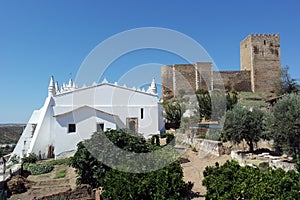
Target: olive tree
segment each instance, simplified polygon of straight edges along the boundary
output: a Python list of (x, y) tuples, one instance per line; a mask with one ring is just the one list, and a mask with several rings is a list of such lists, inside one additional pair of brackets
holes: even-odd
[(242, 107), (238, 105), (233, 108), (234, 109), (227, 111), (225, 121), (222, 133), (222, 138), (224, 138), (235, 143), (239, 143), (243, 141), (244, 140), (246, 141), (248, 146), (249, 146), (249, 151), (253, 151), (254, 149), (254, 142), (258, 142), (260, 140), (262, 133), (262, 125), (263, 113), (259, 110), (254, 108), (251, 112), (249, 109)]
[(274, 106), (271, 111), (266, 114), (264, 118), (264, 134), (267, 139), (273, 140), (275, 148), (281, 153), (285, 153), (291, 156), (295, 157), (300, 154), (300, 95), (296, 94), (289, 94), (278, 101)]

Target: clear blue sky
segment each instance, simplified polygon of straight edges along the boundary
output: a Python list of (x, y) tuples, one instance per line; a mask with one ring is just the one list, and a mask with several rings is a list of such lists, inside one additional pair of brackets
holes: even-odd
[[(11, 0), (9, 1), (0, 1), (0, 71), (1, 75), (0, 84), (1, 93), (0, 106), (0, 123), (15, 122), (27, 122), (33, 110), (38, 109), (43, 105), (47, 92), (49, 78), (52, 74), (61, 83), (68, 80), (71, 72), (75, 76), (80, 65), (91, 50), (102, 41), (115, 34), (130, 29), (142, 27), (162, 27), (172, 29), (183, 33), (191, 37), (201, 44), (208, 52), (221, 70), (239, 70), (239, 42), (251, 33), (281, 33), (281, 64), (291, 66), (290, 72), (294, 78), (300, 78), (300, 63), (299, 59), (300, 35), (300, 3), (296, 0), (279, 1), (275, 0), (225, 1), (176, 0), (168, 1), (157, 0), (147, 1), (137, 0), (103, 1), (89, 0), (85, 1), (71, 0), (31, 0), (21, 1)], [(175, 64), (181, 60), (163, 53), (158, 55), (156, 51), (150, 51), (145, 55), (137, 54), (117, 62), (121, 70), (123, 66), (127, 69), (145, 63)], [(114, 77), (108, 77), (109, 80), (114, 80)]]

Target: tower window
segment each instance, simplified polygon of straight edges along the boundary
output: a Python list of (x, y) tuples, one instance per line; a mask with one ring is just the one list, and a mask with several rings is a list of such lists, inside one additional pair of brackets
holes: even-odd
[(144, 110), (145, 109), (141, 108), (141, 119), (145, 118), (144, 117)]
[(259, 51), (258, 47), (254, 46), (253, 49), (254, 53), (257, 54), (259, 53)]
[(69, 124), (68, 127), (68, 133), (72, 133), (76, 132), (76, 124)]
[(264, 45), (266, 45), (266, 40), (264, 40)]

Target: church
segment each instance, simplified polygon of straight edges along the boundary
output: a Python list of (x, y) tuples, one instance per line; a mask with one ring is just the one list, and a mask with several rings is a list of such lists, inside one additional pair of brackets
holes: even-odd
[(141, 134), (148, 139), (152, 134), (157, 134), (164, 129), (163, 108), (158, 102), (157, 87), (154, 78), (147, 91), (135, 88), (130, 88), (125, 85), (120, 86), (116, 83), (112, 84), (105, 79), (99, 84), (94, 82), (91, 86), (84, 86), (80, 88), (70, 79), (68, 83), (63, 85), (59, 88), (58, 83), (54, 81), (54, 77), (51, 78), (48, 89), (48, 95), (43, 106), (40, 110), (34, 110), (11, 156), (24, 157), (30, 153), (34, 153), (42, 159), (67, 157), (71, 155), (76, 151), (77, 143), (90, 138), (93, 133), (97, 131), (105, 131), (109, 129), (121, 129), (126, 128)]

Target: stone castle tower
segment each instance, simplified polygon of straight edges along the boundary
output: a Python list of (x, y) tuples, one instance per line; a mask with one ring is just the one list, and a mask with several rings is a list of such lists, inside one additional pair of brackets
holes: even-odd
[(250, 71), (251, 87), (252, 92), (270, 92), (273, 90), (275, 82), (279, 80), (281, 76), (280, 48), (280, 34), (251, 34), (243, 40), (240, 44), (240, 54), (241, 70), (243, 71), (245, 70)]
[(162, 98), (167, 99), (175, 97), (179, 95), (181, 90), (187, 93), (193, 94), (196, 90), (201, 89), (209, 90), (218, 89), (232, 90), (239, 91), (260, 92), (269, 94), (273, 92), (275, 84), (281, 77), (280, 48), (280, 34), (251, 34), (244, 39), (240, 44), (240, 71), (213, 71), (211, 62), (198, 62), (194, 64), (176, 64), (168, 66), (161, 66), (162, 88)]

